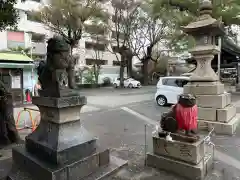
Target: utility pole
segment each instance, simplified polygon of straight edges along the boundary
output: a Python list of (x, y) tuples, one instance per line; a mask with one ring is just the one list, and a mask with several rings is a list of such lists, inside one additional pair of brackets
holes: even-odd
[(218, 38), (218, 45), (219, 49), (218, 58), (218, 67), (217, 72), (219, 80), (220, 80), (220, 79), (221, 65), (220, 67), (221, 63), (221, 49), (222, 39), (220, 35)]

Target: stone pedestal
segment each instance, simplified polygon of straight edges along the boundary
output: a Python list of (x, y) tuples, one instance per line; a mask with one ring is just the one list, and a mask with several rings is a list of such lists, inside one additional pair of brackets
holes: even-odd
[(7, 179), (16, 180), (64, 180), (96, 179), (100, 179), (114, 172), (119, 168), (127, 164), (127, 162), (111, 156), (109, 150), (99, 148), (97, 144), (97, 139), (88, 132), (80, 123), (80, 111), (82, 106), (86, 104), (86, 97), (73, 96), (71, 97), (33, 97), (33, 104), (38, 105), (41, 115), (41, 120), (40, 124), (34, 132), (26, 137), (26, 141), (25, 145), (19, 146), (12, 150), (13, 165), (10, 173)]
[(236, 84), (235, 88), (235, 92), (239, 93), (240, 91), (240, 84), (238, 84), (240, 83)]
[(164, 170), (184, 177), (191, 180), (195, 179), (198, 180), (202, 180), (206, 176), (208, 171), (211, 170), (213, 163), (213, 149), (208, 147), (207, 146), (204, 141), (204, 137), (201, 137), (197, 142), (191, 143), (183, 141), (182, 137), (180, 142), (179, 135), (175, 134), (171, 134), (174, 141), (172, 142), (168, 141), (164, 138), (158, 137), (153, 137), (153, 153), (148, 153), (147, 158), (147, 164), (148, 166)]
[(220, 134), (224, 134), (231, 135), (235, 132), (237, 126), (240, 119), (236, 112), (236, 108), (231, 103), (231, 94), (226, 92), (225, 92), (223, 84), (217, 81), (215, 82), (191, 82), (184, 86), (184, 93), (189, 93), (194, 95), (197, 97), (198, 113), (198, 119), (199, 127), (203, 129), (204, 128), (210, 130), (214, 127), (216, 133)]

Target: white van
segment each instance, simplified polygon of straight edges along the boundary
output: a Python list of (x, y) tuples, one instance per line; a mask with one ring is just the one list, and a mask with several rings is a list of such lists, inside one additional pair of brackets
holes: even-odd
[(167, 77), (161, 77), (158, 82), (157, 85), (157, 91), (155, 95), (155, 99), (158, 105), (160, 106), (164, 106), (168, 104), (176, 104), (178, 100), (178, 96), (183, 93), (183, 86), (187, 84), (188, 83), (190, 78), (186, 76), (171, 76)]

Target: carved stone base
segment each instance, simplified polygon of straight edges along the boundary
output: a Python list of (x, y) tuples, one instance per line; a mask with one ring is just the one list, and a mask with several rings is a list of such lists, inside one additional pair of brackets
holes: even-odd
[(200, 137), (200, 139), (196, 141), (198, 142), (192, 143), (183, 142), (183, 138), (181, 141), (177, 140), (179, 135), (175, 134), (171, 134), (172, 139), (173, 137), (174, 142), (167, 141), (165, 138), (158, 137), (154, 136), (153, 139), (153, 150), (154, 154), (167, 157), (181, 161), (191, 164), (196, 165), (202, 160), (205, 154), (205, 151), (204, 136)]
[[(194, 60), (195, 58), (197, 62), (197, 66), (193, 74), (190, 78), (190, 81), (199, 82), (214, 82), (220, 80), (214, 71), (211, 66), (211, 62), (214, 57), (214, 53), (216, 50), (214, 46), (200, 46), (202, 47), (197, 46), (197, 47), (191, 50), (189, 50), (193, 53), (194, 57)], [(205, 53), (209, 53), (210, 54), (205, 54)], [(207, 48), (211, 48), (211, 50), (209, 49)]]
[(166, 157), (148, 153), (147, 156), (147, 166), (167, 171), (186, 178), (190, 180), (203, 180), (206, 176), (209, 171), (213, 168), (213, 158), (212, 154), (208, 154), (203, 158), (199, 164), (195, 165), (189, 164), (182, 161), (177, 160)]
[(73, 163), (67, 163), (63, 165), (59, 166), (47, 163), (45, 160), (39, 159), (33, 155), (27, 152), (23, 145), (13, 149), (13, 164), (12, 169), (9, 174), (8, 177), (9, 180), (69, 180), (80, 180), (82, 179), (87, 180), (100, 179), (104, 177), (108, 176), (113, 173), (120, 168), (127, 164), (127, 162), (117, 158), (110, 156), (109, 150), (98, 151), (90, 156), (80, 160), (76, 161)]
[(199, 107), (212, 108), (223, 108), (230, 104), (231, 102), (231, 94), (229, 93), (222, 93), (224, 94), (210, 95), (199, 95), (195, 96), (197, 97), (197, 103)]
[(54, 87), (52, 88), (51, 88), (43, 90), (39, 90), (39, 92), (40, 96), (45, 97), (65, 97), (76, 96), (80, 95), (79, 92), (79, 91), (72, 89), (68, 89), (68, 88), (60, 90), (58, 90)]
[(126, 161), (122, 161), (117, 158), (110, 158), (109, 150), (98, 150), (96, 140), (96, 138), (92, 135), (81, 125), (80, 118), (80, 111), (82, 106), (86, 104), (86, 97), (75, 96), (71, 97), (63, 97), (59, 98), (53, 97), (34, 97), (32, 102), (40, 108), (41, 118), (40, 124), (34, 132), (26, 137), (25, 145), (20, 146), (13, 149), (13, 167), (7, 179), (16, 180), (78, 180), (86, 178), (97, 177), (92, 179), (99, 179), (112, 172), (113, 172), (127, 163)]
[(41, 122), (37, 129), (31, 134), (26, 137), (26, 148), (30, 153), (37, 154), (39, 158), (44, 159), (52, 163), (61, 164), (72, 162), (76, 160), (84, 158), (90, 155), (96, 151), (96, 138), (87, 131), (84, 128), (79, 121), (71, 122), (60, 124), (58, 124), (46, 121), (41, 121)]
[(236, 114), (228, 123), (213, 121), (202, 120), (198, 120), (198, 129), (202, 130), (206, 130), (209, 131), (213, 129), (211, 128), (214, 128), (214, 132), (218, 134), (227, 135), (233, 135), (235, 132), (238, 125), (240, 121), (240, 114)]
[(184, 94), (202, 95), (216, 95), (223, 94), (225, 90), (223, 84), (219, 82), (191, 82), (184, 86)]
[(184, 88), (184, 93), (196, 95), (197, 99), (198, 113), (198, 120), (199, 128), (203, 129), (204, 128), (211, 131), (214, 126), (214, 132), (220, 134), (226, 134), (230, 135), (234, 134), (240, 118), (236, 114), (236, 107), (231, 104), (231, 94), (225, 92), (223, 83), (218, 82), (189, 82)]

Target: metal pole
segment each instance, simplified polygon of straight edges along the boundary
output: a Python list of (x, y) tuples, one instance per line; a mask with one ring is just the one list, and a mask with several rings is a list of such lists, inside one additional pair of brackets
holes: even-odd
[(220, 76), (221, 66), (220, 68), (221, 60), (221, 44), (222, 40), (221, 42), (221, 36), (219, 36), (218, 41), (219, 52), (218, 55), (218, 72), (217, 70), (218, 74), (218, 78), (220, 81)]
[[(32, 95), (34, 96), (35, 95), (34, 92), (34, 71), (32, 66), (31, 73), (32, 87)], [(30, 56), (33, 61), (33, 54), (32, 56), (33, 52), (32, 52), (34, 47), (32, 45), (32, 41), (31, 43), (31, 47)]]
[(144, 150), (144, 154), (145, 158), (144, 156), (145, 160), (144, 158), (145, 163), (145, 167), (147, 165), (146, 160), (147, 162), (147, 124), (145, 124), (144, 127), (144, 145), (145, 143)]

